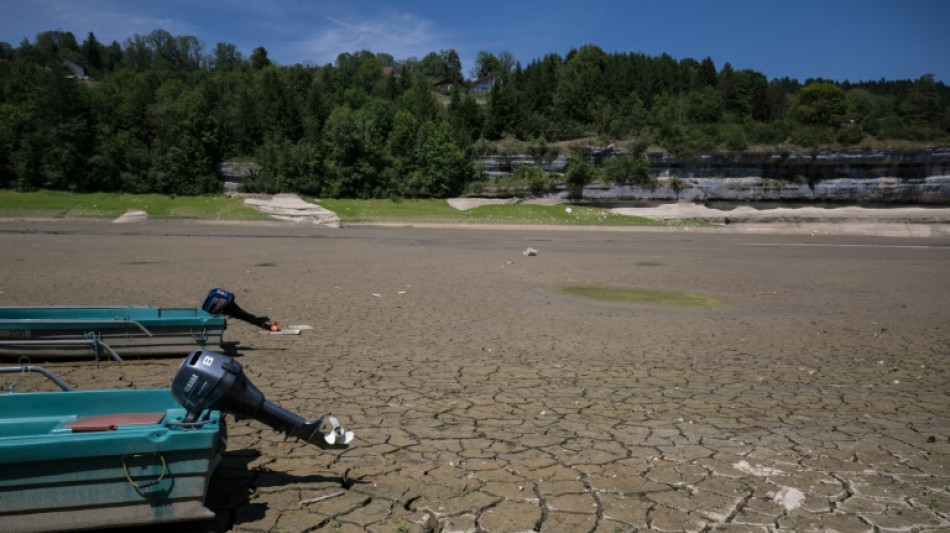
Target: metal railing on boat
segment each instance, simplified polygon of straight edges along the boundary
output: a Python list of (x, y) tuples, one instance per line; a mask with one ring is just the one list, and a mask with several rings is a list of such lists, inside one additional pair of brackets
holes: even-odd
[[(0, 367), (0, 374), (18, 374), (37, 373), (43, 375), (58, 386), (63, 390), (69, 392), (75, 390), (56, 375), (42, 366), (30, 365), (20, 365), (16, 366)], [(14, 393), (14, 388), (17, 383), (15, 381), (10, 387), (10, 393)]]
[(18, 340), (8, 340), (0, 341), (0, 346), (6, 345), (13, 346), (75, 346), (88, 345), (93, 348), (97, 362), (99, 359), (99, 348), (102, 348), (116, 361), (122, 362), (123, 360), (115, 351), (97, 336), (93, 334), (85, 339), (40, 340), (28, 340), (24, 339)]
[(153, 335), (145, 326), (136, 320), (126, 319), (98, 320), (40, 319), (0, 319), (0, 325), (79, 325), (123, 325), (128, 324), (134, 326), (147, 336), (152, 337)]

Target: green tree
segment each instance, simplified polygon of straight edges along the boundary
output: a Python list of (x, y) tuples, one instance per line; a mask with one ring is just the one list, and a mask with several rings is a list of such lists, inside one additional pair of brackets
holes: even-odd
[(491, 74), (500, 74), (502, 70), (500, 61), (497, 56), (489, 52), (482, 50), (477, 53), (475, 60), (475, 64), (471, 72), (472, 78), (479, 79), (485, 77)]
[(478, 79), (485, 77), (492, 74), (497, 75), (510, 73), (516, 67), (516, 62), (511, 52), (503, 51), (496, 55), (486, 51), (479, 51), (476, 57), (474, 66), (470, 73), (473, 78)]
[(252, 52), (250, 59), (250, 63), (252, 70), (259, 71), (264, 69), (272, 64), (268, 57), (267, 49), (263, 47), (256, 47)]
[(719, 76), (714, 63), (710, 57), (706, 57), (701, 63), (697, 74), (698, 80), (698, 88), (701, 89), (709, 87), (714, 88), (718, 86), (719, 80)]
[(723, 113), (718, 91), (713, 87), (707, 87), (701, 90), (689, 92), (686, 97), (686, 111), (688, 118), (691, 123), (709, 124), (718, 122), (722, 119)]
[(216, 46), (211, 60), (210, 67), (215, 70), (223, 70), (227, 71), (236, 70), (240, 67), (243, 62), (242, 54), (234, 44), (219, 42)]
[(258, 122), (265, 136), (270, 135), (276, 135), (285, 137), (295, 142), (303, 137), (303, 126), (297, 100), (297, 94), (290, 86), (291, 71), (274, 67), (270, 67), (254, 73), (255, 83), (254, 91)]
[(592, 181), (596, 175), (596, 171), (586, 160), (586, 154), (575, 150), (565, 170), (564, 178), (569, 190), (569, 194), (572, 199), (582, 199), (584, 187)]
[(410, 111), (415, 117), (421, 121), (431, 120), (437, 118), (442, 111), (442, 107), (435, 98), (426, 80), (421, 74), (416, 73), (411, 76), (411, 87), (400, 95), (398, 102), (399, 106)]
[(81, 55), (86, 67), (94, 73), (98, 73), (103, 68), (103, 56), (102, 46), (97, 40), (93, 32), (89, 32), (86, 39), (82, 44), (80, 48)]
[(536, 137), (527, 145), (527, 151), (537, 165), (541, 167), (552, 162), (558, 156), (559, 152), (556, 146), (549, 145), (544, 137)]
[(0, 186), (17, 188), (19, 190), (29, 190), (39, 186), (41, 169), (40, 157), (41, 153), (41, 104), (37, 97), (37, 89), (46, 82), (49, 72), (37, 65), (21, 58), (0, 61)]
[(481, 108), (470, 95), (464, 93), (458, 88), (453, 88), (450, 94), (450, 102), (448, 108), (449, 120), (455, 132), (455, 136), (461, 147), (469, 147), (476, 139), (482, 130), (484, 116)]
[(464, 79), (462, 72), (461, 60), (457, 52), (453, 49), (446, 50), (441, 50), (440, 53), (443, 59), (445, 66), (445, 78), (461, 81)]
[(382, 171), (388, 164), (387, 154), (384, 144), (386, 137), (380, 135), (372, 117), (361, 110), (354, 110), (346, 106), (336, 106), (327, 119), (322, 137), (322, 151), (325, 155), (327, 184), (325, 189), (328, 195), (334, 197), (369, 198), (384, 196), (388, 190), (388, 184), (382, 183)]
[(257, 153), (258, 161), (262, 169), (259, 177), (248, 185), (256, 192), (276, 193), (285, 192), (295, 192), (313, 195), (322, 195), (325, 190), (322, 169), (322, 155), (318, 147), (304, 140), (295, 143), (284, 137), (270, 135)]
[(917, 80), (909, 91), (906, 99), (899, 107), (909, 122), (936, 127), (939, 126), (943, 119), (946, 108), (941, 103), (940, 95), (933, 74), (926, 74)]
[(401, 109), (396, 112), (394, 119), (394, 124), (388, 139), (390, 152), (394, 157), (406, 160), (413, 158), (416, 142), (416, 137), (420, 126), (417, 118), (407, 110)]
[(461, 62), (457, 52), (453, 49), (441, 50), (438, 53), (434, 52), (429, 53), (421, 60), (420, 65), (421, 70), (424, 75), (438, 80), (449, 79), (458, 81), (462, 81), (461, 66)]
[(97, 133), (96, 147), (89, 161), (90, 169), (90, 184), (92, 189), (133, 193), (145, 193), (152, 192), (146, 176), (151, 165), (151, 159), (148, 147), (127, 130), (114, 130), (102, 124)]
[(503, 73), (492, 86), (489, 93), (486, 118), (484, 124), (483, 134), (487, 139), (496, 140), (500, 138), (507, 132), (514, 132), (518, 110), (517, 105), (516, 94), (510, 82), (510, 77)]
[(554, 103), (559, 113), (568, 119), (584, 124), (592, 123), (594, 116), (594, 110), (593, 103), (600, 101), (606, 104), (607, 100), (598, 100), (598, 96), (603, 95), (603, 88), (605, 84), (604, 72), (609, 61), (608, 56), (599, 48), (593, 45), (584, 45), (567, 60), (563, 69), (563, 75), (554, 95)]
[(464, 154), (459, 148), (448, 124), (442, 121), (426, 121), (420, 129), (417, 136), (412, 170), (398, 191), (404, 196), (445, 198), (459, 194), (472, 173), (471, 166)]
[(649, 186), (654, 185), (656, 180), (650, 173), (650, 165), (643, 148), (632, 151), (631, 153), (608, 158), (603, 162), (603, 176), (606, 181), (616, 184), (632, 184), (640, 186)]
[(32, 49), (36, 59), (41, 63), (45, 65), (58, 62), (63, 56), (75, 60), (79, 58), (79, 47), (74, 35), (70, 32), (66, 32), (59, 30), (42, 32), (36, 35), (35, 44)]
[(519, 164), (513, 168), (513, 176), (516, 181), (526, 184), (529, 191), (535, 196), (541, 196), (554, 187), (553, 180), (551, 180), (540, 166), (527, 164)]
[(107, 71), (112, 71), (120, 66), (123, 60), (123, 52), (121, 46), (117, 41), (114, 40), (109, 46), (102, 48), (102, 68)]
[(153, 130), (154, 163), (147, 178), (152, 191), (167, 194), (193, 195), (220, 191), (221, 185), (214, 174), (215, 168), (217, 143), (212, 128), (207, 100), (198, 88), (189, 87), (177, 80), (168, 80), (156, 90), (156, 102), (148, 107), (147, 117)]
[(719, 134), (723, 143), (728, 150), (733, 151), (745, 151), (748, 147), (748, 141), (745, 129), (741, 124), (723, 124), (719, 129)]
[(799, 93), (792, 111), (792, 117), (806, 125), (821, 126), (835, 126), (848, 118), (849, 109), (846, 94), (841, 88), (833, 84), (825, 82), (816, 82), (805, 86)]

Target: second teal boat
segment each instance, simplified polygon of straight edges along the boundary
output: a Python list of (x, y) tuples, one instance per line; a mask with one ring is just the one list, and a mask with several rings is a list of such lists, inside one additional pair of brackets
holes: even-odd
[(225, 316), (211, 314), (201, 309), (145, 307), (0, 307), (0, 356), (16, 357), (27, 356), (40, 358), (111, 357), (118, 359), (125, 356), (182, 356), (198, 348), (213, 348), (221, 345), (223, 333), (227, 325)]

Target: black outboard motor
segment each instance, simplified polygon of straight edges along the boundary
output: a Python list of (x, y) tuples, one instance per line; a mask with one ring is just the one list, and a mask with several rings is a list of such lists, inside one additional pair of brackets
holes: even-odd
[(224, 315), (247, 322), (266, 330), (278, 331), (281, 322), (273, 322), (266, 316), (256, 316), (244, 310), (236, 303), (234, 294), (225, 290), (218, 288), (210, 290), (202, 305), (202, 309), (211, 314)]
[(184, 422), (189, 423), (197, 421), (209, 410), (217, 410), (232, 414), (239, 418), (251, 418), (261, 422), (276, 430), (324, 449), (345, 449), (353, 439), (353, 432), (343, 430), (336, 419), (328, 416), (313, 420), (307, 420), (266, 400), (261, 391), (248, 380), (240, 363), (229, 356), (206, 350), (195, 350), (183, 361), (172, 382), (171, 394), (188, 412)]

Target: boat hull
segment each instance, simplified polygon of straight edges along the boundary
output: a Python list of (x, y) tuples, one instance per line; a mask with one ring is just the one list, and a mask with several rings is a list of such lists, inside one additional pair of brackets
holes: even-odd
[[(168, 389), (118, 390), (15, 394), (0, 395), (0, 531), (11, 533), (90, 530), (213, 518), (214, 514), (204, 506), (210, 476), (223, 441), (223, 420), (217, 411), (210, 412), (209, 422), (197, 428), (183, 429), (177, 425), (187, 413), (174, 401)], [(129, 420), (144, 415), (150, 420)]]
[(0, 307), (0, 356), (13, 357), (26, 356), (44, 358), (78, 358), (95, 356), (98, 350), (99, 356), (108, 357), (108, 353), (103, 344), (122, 357), (131, 356), (184, 356), (196, 349), (220, 347), (226, 325), (226, 317), (212, 315), (200, 309), (169, 309), (146, 307)]

